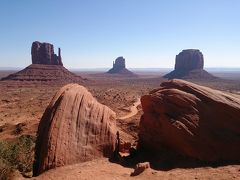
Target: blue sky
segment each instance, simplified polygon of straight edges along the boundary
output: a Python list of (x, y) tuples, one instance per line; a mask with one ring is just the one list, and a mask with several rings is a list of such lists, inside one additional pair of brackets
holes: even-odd
[(240, 67), (240, 0), (43, 0), (39, 1), (29, 0), (0, 0), (0, 67), (25, 67), (31, 63), (31, 56), (30, 52), (31, 44), (35, 40), (53, 43), (56, 51), (59, 46), (62, 50), (62, 56), (64, 65), (69, 68), (95, 68), (110, 67), (114, 59), (119, 56), (124, 56), (127, 62), (127, 66), (133, 68), (158, 68), (173, 67), (175, 62), (175, 57), (182, 49), (195, 48), (199, 49), (203, 52), (205, 60), (205, 67)]

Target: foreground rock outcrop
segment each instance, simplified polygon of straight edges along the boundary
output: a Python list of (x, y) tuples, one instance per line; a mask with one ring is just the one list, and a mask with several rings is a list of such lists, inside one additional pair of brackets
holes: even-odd
[(34, 167), (34, 175), (37, 175), (46, 170), (57, 167), (86, 161), (94, 159), (98, 157), (110, 157), (114, 151), (116, 136), (116, 128), (115, 113), (107, 107), (97, 102), (95, 98), (88, 92), (86, 88), (76, 84), (69, 84), (60, 89), (56, 94), (47, 108), (41, 120), (38, 128)]
[(32, 57), (32, 64), (20, 71), (9, 75), (9, 76), (2, 78), (1, 80), (27, 81), (53, 81), (62, 83), (71, 82), (83, 82), (84, 80), (83, 78), (67, 70), (63, 65), (61, 55), (61, 51), (59, 47), (58, 53), (58, 57), (54, 52), (54, 48), (52, 44), (46, 43), (41, 43), (37, 41), (36, 41), (32, 43), (31, 51)]
[(36, 41), (32, 43), (31, 51), (32, 59), (32, 64), (37, 64), (54, 65), (59, 65), (63, 66), (61, 55), (61, 50), (62, 49), (58, 48), (58, 54), (57, 56), (54, 52), (54, 47), (52, 44), (48, 43), (41, 43), (37, 41)]
[(118, 57), (115, 61), (114, 63), (113, 61), (113, 67), (106, 73), (114, 74), (129, 75), (134, 75), (134, 73), (130, 71), (126, 68), (125, 61), (126, 60), (122, 57)]
[(215, 77), (213, 76), (203, 69), (204, 65), (204, 58), (202, 52), (196, 49), (186, 49), (188, 50), (184, 50), (177, 55), (176, 58), (175, 67), (174, 71), (171, 72), (165, 75), (164, 77), (170, 79), (178, 78), (187, 79), (195, 79), (202, 78), (206, 79), (213, 78)]
[(167, 82), (163, 82), (160, 88), (152, 91), (149, 95), (146, 95), (141, 98), (142, 105), (144, 113), (140, 120), (139, 149), (148, 149), (155, 152), (159, 152), (165, 149), (168, 149), (177, 153), (196, 159), (207, 161), (231, 161), (240, 160), (240, 97), (236, 95), (227, 93), (201, 86), (182, 80), (172, 80)]

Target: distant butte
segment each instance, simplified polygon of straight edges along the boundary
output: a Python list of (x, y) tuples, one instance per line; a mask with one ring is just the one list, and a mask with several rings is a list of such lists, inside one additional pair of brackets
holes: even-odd
[(113, 62), (113, 66), (107, 73), (111, 74), (115, 74), (128, 75), (135, 75), (135, 74), (127, 69), (125, 63), (125, 59), (123, 57), (119, 57), (114, 61)]
[(210, 79), (215, 78), (215, 77), (203, 69), (204, 65), (204, 58), (202, 52), (197, 49), (186, 49), (188, 50), (184, 50), (177, 55), (176, 58), (175, 67), (174, 71), (171, 72), (165, 75), (164, 77), (170, 79), (178, 78), (181, 79)]
[(57, 56), (54, 52), (54, 47), (52, 44), (48, 43), (41, 43), (37, 41), (36, 41), (32, 43), (31, 51), (32, 59), (32, 64), (27, 67), (24, 69), (18, 72), (1, 79), (2, 80), (28, 81), (48, 81), (69, 82), (82, 82), (84, 79), (80, 77), (69, 71), (63, 66), (61, 54), (61, 50), (62, 49), (58, 48), (58, 54)]
[(58, 55), (54, 54), (54, 46), (52, 44), (48, 43), (41, 43), (37, 41), (36, 41), (32, 43), (31, 53), (32, 57), (32, 64), (38, 64), (55, 65), (59, 65), (63, 66), (61, 55), (61, 50), (62, 49), (58, 48)]

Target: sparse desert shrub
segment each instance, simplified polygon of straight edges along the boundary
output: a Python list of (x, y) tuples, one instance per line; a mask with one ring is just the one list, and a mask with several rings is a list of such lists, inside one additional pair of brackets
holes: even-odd
[(17, 135), (21, 134), (23, 131), (23, 127), (27, 124), (21, 123), (17, 124), (15, 127), (14, 134)]
[(13, 169), (10, 165), (5, 163), (3, 159), (0, 159), (0, 180), (8, 180), (11, 175), (13, 171)]
[(33, 136), (27, 135), (22, 135), (22, 136), (12, 141), (0, 141), (0, 162), (2, 161), (4, 165), (1, 166), (0, 169), (2, 168), (3, 171), (6, 172), (5, 174), (9, 175), (12, 171), (9, 170), (19, 170), (23, 175), (28, 174), (32, 171), (32, 166), (34, 158), (34, 153), (35, 139)]

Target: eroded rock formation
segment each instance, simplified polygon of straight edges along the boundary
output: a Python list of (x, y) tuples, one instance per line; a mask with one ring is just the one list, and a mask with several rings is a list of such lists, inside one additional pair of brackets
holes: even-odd
[(189, 50), (184, 50), (176, 56), (176, 59), (175, 70), (180, 70), (184, 69), (188, 71), (196, 69), (203, 69), (204, 63), (203, 53), (198, 50), (192, 49), (187, 49)]
[(61, 55), (61, 50), (59, 47), (58, 51), (58, 55), (54, 54), (54, 48), (52, 44), (46, 43), (41, 43), (36, 41), (32, 43), (31, 53), (32, 55), (32, 64), (28, 66), (24, 69), (16, 73), (10, 75), (1, 79), (2, 80), (26, 81), (45, 81), (49, 82), (53, 81), (61, 83), (72, 82), (83, 82), (84, 80), (83, 78), (67, 70), (63, 65)]
[(47, 108), (40, 122), (37, 134), (36, 150), (35, 154), (34, 173), (36, 176), (46, 170), (57, 167), (91, 160), (95, 158), (104, 156), (109, 157), (111, 156), (115, 148), (116, 132), (116, 128), (115, 113), (110, 109), (104, 105), (100, 104), (96, 100), (87, 89), (82, 86), (75, 84), (69, 84), (60, 89), (56, 94)]
[(193, 78), (213, 78), (213, 76), (203, 69), (204, 65), (204, 60), (202, 52), (196, 49), (186, 49), (188, 50), (184, 50), (177, 55), (176, 58), (175, 67), (174, 71), (171, 72), (165, 75), (164, 77), (169, 79), (180, 78), (192, 79)]
[(152, 91), (149, 95), (146, 95), (141, 98), (142, 105), (144, 113), (140, 121), (139, 148), (145, 148), (158, 153), (164, 149), (168, 149), (186, 156), (206, 161), (222, 161), (220, 160), (233, 161), (240, 160), (240, 96), (223, 92), (194, 84), (183, 80), (174, 80), (162, 83), (160, 88)]
[(37, 64), (54, 65), (59, 65), (63, 66), (61, 55), (61, 50), (62, 49), (58, 48), (58, 54), (57, 56), (54, 52), (54, 46), (52, 44), (46, 43), (41, 43), (37, 41), (36, 41), (32, 43), (31, 53), (32, 57), (32, 64)]
[(131, 75), (135, 74), (133, 73), (127, 69), (125, 63), (125, 59), (123, 57), (119, 57), (114, 61), (113, 62), (113, 68), (108, 71), (107, 73), (114, 74), (121, 74)]

